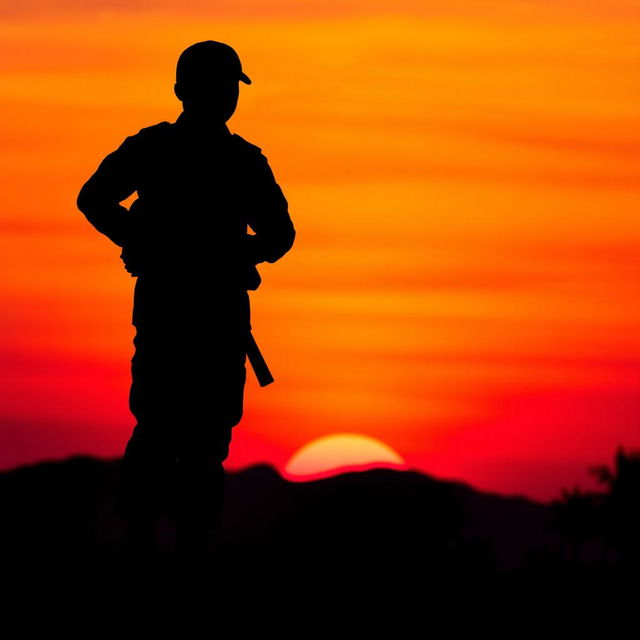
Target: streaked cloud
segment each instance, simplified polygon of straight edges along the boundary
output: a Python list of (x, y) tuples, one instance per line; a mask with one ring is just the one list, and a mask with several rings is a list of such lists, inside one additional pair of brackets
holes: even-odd
[[(375, 437), (431, 472), (460, 477), (493, 489), (515, 487), (541, 498), (582, 466), (607, 460), (586, 458), (611, 454), (618, 440), (635, 445), (630, 398), (638, 392), (640, 245), (637, 118), (640, 113), (636, 3), (525, 2), (349, 2), (253, 2), (194, 3), (3, 3), (0, 42), (1, 155), (0, 254), (6, 266), (0, 279), (4, 308), (0, 324), (11, 403), (3, 408), (14, 464), (30, 460), (23, 428), (60, 443), (50, 451), (79, 450), (115, 456), (131, 422), (126, 403), (132, 334), (130, 305), (134, 281), (121, 268), (118, 249), (94, 231), (75, 207), (76, 192), (103, 156), (144, 125), (176, 118), (181, 107), (172, 93), (174, 63), (183, 46), (212, 35), (235, 45), (255, 85), (241, 88), (240, 106), (229, 127), (263, 148), (287, 197), (298, 234), (294, 250), (279, 263), (262, 267), (264, 286), (252, 296), (256, 334), (278, 382), (266, 395), (249, 375), (242, 451), (231, 452), (229, 464), (245, 464), (266, 454), (279, 464), (308, 440), (347, 427)], [(531, 471), (550, 458), (551, 477), (542, 480), (506, 470), (510, 458)], [(583, 424), (589, 441), (576, 444), (576, 459), (568, 460)], [(602, 427), (603, 413), (608, 405), (611, 420)], [(455, 452), (470, 446), (476, 458)], [(90, 400), (76, 402), (78, 388)], [(599, 411), (588, 414), (596, 396)], [(63, 433), (66, 418), (76, 425)]]

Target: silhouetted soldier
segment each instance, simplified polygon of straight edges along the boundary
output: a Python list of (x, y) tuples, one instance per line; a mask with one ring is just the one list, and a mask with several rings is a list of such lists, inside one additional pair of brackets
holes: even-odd
[[(242, 418), (247, 352), (262, 385), (272, 381), (251, 336), (249, 293), (261, 284), (255, 264), (279, 260), (293, 245), (295, 235), (286, 200), (260, 148), (231, 133), (225, 123), (236, 110), (240, 81), (251, 85), (233, 48), (220, 42), (206, 41), (189, 46), (179, 57), (174, 90), (184, 109), (174, 123), (163, 121), (126, 138), (117, 150), (107, 155), (80, 192), (76, 204), (92, 225), (121, 248), (126, 270), (136, 278), (132, 321), (136, 329), (129, 405), (137, 421), (125, 451), (116, 508), (126, 522), (125, 550), (153, 550), (156, 520), (166, 512), (176, 523), (178, 551), (205, 551), (209, 532), (217, 529), (223, 501), (224, 468), (233, 428)], [(129, 210), (118, 204), (135, 192), (138, 196)]]

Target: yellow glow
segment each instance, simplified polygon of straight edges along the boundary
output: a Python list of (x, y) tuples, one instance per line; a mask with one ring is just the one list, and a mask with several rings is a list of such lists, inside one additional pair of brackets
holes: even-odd
[(368, 465), (376, 463), (403, 464), (404, 461), (399, 454), (382, 442), (374, 438), (358, 434), (340, 433), (319, 438), (309, 443), (296, 452), (285, 466), (285, 470), (288, 474), (307, 476), (321, 473), (348, 466)]

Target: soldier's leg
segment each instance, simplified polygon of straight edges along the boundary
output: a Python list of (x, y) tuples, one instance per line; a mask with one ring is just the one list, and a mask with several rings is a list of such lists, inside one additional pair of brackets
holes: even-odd
[(192, 386), (191, 406), (194, 411), (181, 433), (179, 461), (177, 466), (176, 511), (177, 551), (189, 553), (201, 553), (205, 551), (212, 536), (217, 536), (224, 502), (225, 474), (223, 463), (228, 456), (233, 427), (240, 422), (243, 412), (244, 390), (246, 380), (245, 355), (245, 344), (242, 337), (230, 335), (209, 352), (211, 366), (200, 373), (199, 383)]
[(150, 551), (154, 549), (155, 522), (166, 509), (166, 499), (172, 480), (175, 463), (175, 455), (171, 433), (172, 421), (171, 392), (168, 387), (167, 365), (171, 366), (171, 359), (162, 355), (161, 336), (139, 328), (133, 342), (136, 348), (132, 361), (132, 381), (129, 399), (130, 410), (137, 419), (137, 423), (127, 444), (123, 457), (116, 506), (118, 512), (126, 521), (124, 551)]
[(178, 552), (199, 554), (208, 551), (212, 535), (216, 535), (221, 519), (224, 501), (225, 481), (225, 471), (222, 463), (228, 455), (231, 438), (231, 427), (225, 436), (218, 437), (216, 445), (200, 452), (187, 452), (179, 458), (177, 470), (177, 485), (178, 503), (176, 511), (176, 548)]

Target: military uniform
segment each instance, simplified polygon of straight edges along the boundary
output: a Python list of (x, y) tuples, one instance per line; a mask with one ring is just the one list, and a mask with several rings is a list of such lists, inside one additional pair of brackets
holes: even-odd
[[(198, 519), (213, 527), (219, 520), (224, 488), (223, 462), (228, 455), (232, 429), (242, 419), (248, 333), (251, 328), (248, 290), (256, 289), (261, 282), (255, 264), (276, 261), (290, 249), (296, 236), (285, 198), (261, 149), (229, 131), (223, 123), (203, 129), (182, 112), (175, 122), (160, 122), (126, 138), (119, 148), (107, 156), (81, 190), (77, 204), (91, 223), (120, 247), (129, 271), (136, 277), (132, 323), (136, 328), (129, 405), (137, 421), (125, 450), (116, 509), (125, 518), (147, 516), (155, 519), (166, 512), (173, 517)], [(119, 203), (136, 191), (138, 197), (128, 212)]]

